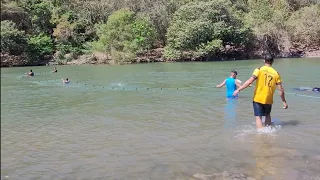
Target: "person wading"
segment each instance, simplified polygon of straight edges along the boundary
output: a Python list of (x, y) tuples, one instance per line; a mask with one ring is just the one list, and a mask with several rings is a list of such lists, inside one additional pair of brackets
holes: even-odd
[(255, 69), (251, 78), (248, 79), (240, 88), (236, 90), (233, 94), (235, 96), (242, 90), (246, 88), (256, 80), (256, 86), (254, 91), (253, 100), (253, 106), (254, 114), (256, 118), (256, 128), (262, 128), (262, 116), (265, 116), (265, 126), (271, 125), (271, 111), (273, 102), (273, 98), (276, 87), (278, 87), (280, 94), (281, 99), (283, 103), (283, 108), (286, 109), (288, 108), (287, 102), (286, 102), (284, 89), (282, 85), (282, 81), (280, 75), (276, 70), (271, 67), (274, 61), (273, 57), (271, 55), (267, 55), (264, 59), (264, 66)]
[(226, 95), (227, 99), (234, 99), (238, 98), (238, 95), (234, 96), (233, 95), (234, 91), (238, 88), (236, 87), (240, 87), (241, 83), (241, 81), (237, 79), (237, 71), (233, 71), (235, 70), (231, 71), (230, 76), (230, 77), (224, 80), (221, 84), (216, 86), (218, 88), (220, 88), (224, 86), (225, 84), (226, 86)]

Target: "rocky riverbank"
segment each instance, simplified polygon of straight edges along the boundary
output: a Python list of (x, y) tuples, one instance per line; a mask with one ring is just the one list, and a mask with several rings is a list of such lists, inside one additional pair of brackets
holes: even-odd
[[(130, 62), (125, 62), (119, 63), (115, 61), (112, 57), (104, 53), (100, 52), (95, 52), (91, 54), (86, 54), (78, 56), (71, 54), (67, 54), (62, 57), (64, 58), (59, 58), (58, 52), (51, 58), (48, 57), (46, 61), (41, 61), (41, 63), (36, 62), (33, 64), (27, 64), (27, 56), (15, 56), (1, 53), (1, 67), (31, 66), (52, 65), (72, 65), (95, 64), (106, 64), (111, 65), (126, 64), (141, 63), (164, 62), (172, 62), (195, 61), (217, 61), (232, 60), (255, 59), (262, 58), (262, 52), (253, 52), (247, 53), (234, 51), (231, 53), (224, 53), (218, 54), (213, 58), (193, 57), (187, 52), (184, 53), (184, 59), (167, 59), (163, 57), (164, 48), (158, 48), (156, 49), (152, 49), (144, 53), (138, 54), (134, 60)], [(310, 51), (293, 50), (287, 53), (283, 53), (277, 57), (280, 58), (311, 58), (320, 57), (320, 50), (308, 50)]]

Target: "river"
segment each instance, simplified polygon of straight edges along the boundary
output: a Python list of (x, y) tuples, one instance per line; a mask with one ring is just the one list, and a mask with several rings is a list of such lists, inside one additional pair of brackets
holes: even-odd
[[(255, 128), (255, 122), (252, 110), (252, 87), (240, 92), (238, 101), (226, 101), (224, 88), (212, 88), (228, 77), (231, 70), (237, 70), (239, 79), (245, 82), (251, 75), (254, 69), (262, 64), (262, 60), (190, 63), (161, 63), (118, 66), (91, 65), (75, 66), (57, 66), (58, 73), (51, 73), (53, 67), (35, 67), (1, 68), (1, 179), (143, 179), (247, 179), (286, 179), (291, 180), (320, 179), (320, 93), (295, 91), (294, 88), (319, 86), (320, 59), (283, 59), (275, 61), (274, 68), (280, 72), (284, 83), (289, 109), (283, 110), (280, 98), (276, 92), (272, 113), (276, 128), (257, 132)], [(22, 75), (30, 69), (36, 73), (33, 78)], [(62, 85), (61, 78), (70, 78), (70, 84)]]

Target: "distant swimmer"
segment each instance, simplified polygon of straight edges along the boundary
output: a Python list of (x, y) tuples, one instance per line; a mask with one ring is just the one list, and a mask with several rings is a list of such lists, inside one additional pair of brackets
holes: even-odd
[(62, 78), (63, 83), (66, 84), (70, 83), (70, 81), (67, 77), (66, 79)]
[(308, 92), (312, 91), (313, 92), (320, 92), (320, 87), (313, 87), (315, 88), (307, 87), (301, 87), (299, 88), (293, 88), (294, 90)]
[(246, 88), (256, 80), (256, 85), (253, 97), (253, 105), (254, 115), (256, 119), (256, 126), (258, 129), (263, 127), (262, 124), (262, 117), (265, 116), (265, 126), (271, 126), (271, 112), (273, 101), (273, 97), (276, 87), (278, 87), (283, 104), (283, 108), (287, 110), (288, 106), (286, 102), (284, 89), (282, 85), (282, 80), (279, 73), (274, 69), (272, 67), (274, 60), (271, 55), (267, 55), (264, 59), (264, 66), (255, 69), (251, 78), (246, 81), (240, 88), (236, 90), (233, 94), (235, 96), (242, 90)]
[(52, 72), (54, 73), (57, 73), (57, 68), (55, 66)]
[(315, 87), (311, 90), (314, 92), (320, 92), (320, 87)]
[(34, 73), (31, 69), (30, 72), (26, 73), (28, 76), (34, 76)]
[(234, 99), (238, 98), (238, 95), (234, 96), (233, 95), (234, 91), (238, 88), (240, 87), (241, 83), (241, 81), (237, 79), (237, 71), (233, 70), (232, 72), (231, 70), (230, 77), (224, 80), (221, 84), (216, 86), (218, 88), (220, 88), (224, 86), (225, 84), (226, 86), (226, 95), (227, 99)]

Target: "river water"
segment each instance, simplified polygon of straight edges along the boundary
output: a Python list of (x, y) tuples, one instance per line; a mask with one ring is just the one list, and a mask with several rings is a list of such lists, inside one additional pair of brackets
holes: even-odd
[[(252, 106), (252, 87), (241, 92), (237, 101), (226, 101), (224, 88), (211, 88), (220, 83), (229, 76), (229, 72), (234, 69), (238, 71), (238, 78), (243, 81), (250, 77), (254, 69), (262, 64), (262, 60), (191, 63), (164, 63), (117, 66), (58, 66), (58, 74), (49, 73), (53, 67), (31, 67), (35, 74), (34, 78), (22, 75), (31, 68), (1, 68), (1, 179), (131, 179), (160, 179), (262, 179), (269, 180), (278, 179), (299, 180), (320, 179), (320, 93), (297, 91), (293, 88), (319, 86), (320, 59), (283, 59), (275, 61), (274, 67), (280, 72), (283, 79), (289, 109), (284, 110), (277, 92), (272, 112), (276, 128), (265, 129), (261, 132), (256, 132)], [(68, 85), (62, 85), (61, 77), (68, 77), (72, 82)]]

